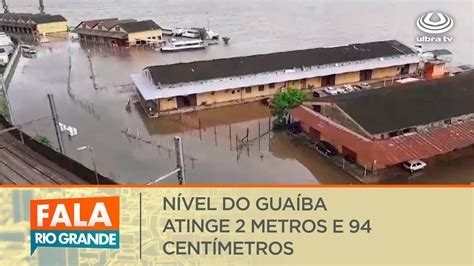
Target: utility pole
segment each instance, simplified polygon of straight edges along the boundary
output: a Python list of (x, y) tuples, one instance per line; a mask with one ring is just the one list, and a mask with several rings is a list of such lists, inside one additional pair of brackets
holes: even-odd
[(39, 0), (39, 8), (40, 14), (45, 14), (44, 10), (45, 8), (43, 2), (43, 0)]
[(179, 184), (181, 185), (185, 184), (185, 175), (184, 164), (183, 147), (181, 137), (177, 136), (174, 137), (176, 155), (177, 167), (178, 170), (177, 175)]
[(6, 0), (2, 0), (3, 7), (4, 11), (4, 13), (9, 13), (8, 4), (7, 6)]
[(59, 151), (60, 153), (64, 154), (64, 149), (60, 131), (59, 124), (58, 116), (54, 100), (54, 98), (53, 94), (48, 94), (47, 96), (48, 98), (51, 111), (52, 118), (55, 129), (55, 132), (56, 134), (59, 147)]

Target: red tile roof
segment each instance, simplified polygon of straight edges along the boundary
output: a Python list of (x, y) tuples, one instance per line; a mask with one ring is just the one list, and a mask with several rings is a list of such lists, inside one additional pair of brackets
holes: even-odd
[(413, 159), (422, 159), (432, 157), (453, 151), (457, 149), (465, 148), (474, 144), (474, 121), (468, 121), (461, 124), (432, 128), (428, 130), (409, 134), (384, 140), (374, 142), (374, 153), (379, 155), (377, 162), (386, 165), (398, 164), (398, 163)]
[(474, 121), (468, 121), (460, 124), (441, 127), (437, 127), (388, 139), (380, 140), (371, 140), (360, 135), (348, 129), (326, 117), (303, 106), (292, 109), (291, 114), (304, 125), (312, 127), (320, 132), (324, 138), (333, 144), (339, 146), (343, 145), (357, 153), (359, 163), (367, 165), (372, 165), (375, 160), (376, 168), (384, 167), (397, 164), (414, 159), (423, 159), (432, 157), (474, 145)]

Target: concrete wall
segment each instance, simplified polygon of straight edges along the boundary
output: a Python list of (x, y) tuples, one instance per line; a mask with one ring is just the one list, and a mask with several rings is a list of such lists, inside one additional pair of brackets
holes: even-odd
[[(129, 33), (128, 35), (128, 39), (129, 45), (135, 45), (137, 44), (136, 40), (150, 40), (150, 41), (154, 40), (158, 40), (162, 39), (162, 31), (160, 28), (159, 30), (143, 31), (144, 32)], [(152, 38), (155, 37), (155, 39)]]
[[(373, 142), (368, 139), (366, 139), (359, 137), (348, 129), (344, 130), (342, 126), (337, 124), (334, 122), (329, 122), (321, 117), (312, 115), (312, 111), (306, 110), (300, 107), (291, 110), (291, 114), (295, 120), (300, 122), (302, 130), (309, 135), (311, 135), (311, 128), (320, 132), (320, 139), (328, 142), (338, 149), (339, 153), (343, 151), (342, 146), (348, 148), (357, 154), (357, 163), (362, 166), (364, 166), (371, 170), (374, 156), (373, 149)], [(387, 167), (384, 165), (377, 165), (378, 168), (382, 168)]]
[(395, 67), (382, 68), (374, 69), (372, 72), (372, 79), (380, 79), (388, 77), (392, 77), (396, 76), (400, 74), (400, 66), (393, 66)]
[(336, 82), (335, 80), (336, 85), (351, 83), (355, 83), (360, 81), (360, 72), (358, 71), (356, 72), (352, 72), (340, 74), (336, 75)]
[(39, 34), (46, 34), (62, 32), (66, 32), (68, 31), (67, 22), (65, 21), (63, 22), (55, 22), (51, 23), (39, 24), (37, 26), (37, 30)]

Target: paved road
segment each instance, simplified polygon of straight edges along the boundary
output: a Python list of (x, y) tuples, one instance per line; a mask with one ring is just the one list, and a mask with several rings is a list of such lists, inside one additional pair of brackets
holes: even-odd
[(67, 171), (35, 152), (8, 133), (0, 134), (0, 184), (84, 184), (87, 183), (77, 176)]

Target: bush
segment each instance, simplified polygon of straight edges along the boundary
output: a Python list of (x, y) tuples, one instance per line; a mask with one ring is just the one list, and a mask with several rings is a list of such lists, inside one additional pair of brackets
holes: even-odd
[(42, 144), (51, 148), (52, 148), (52, 144), (50, 140), (45, 136), (37, 134), (35, 134), (37, 135), (33, 138), (37, 141)]

